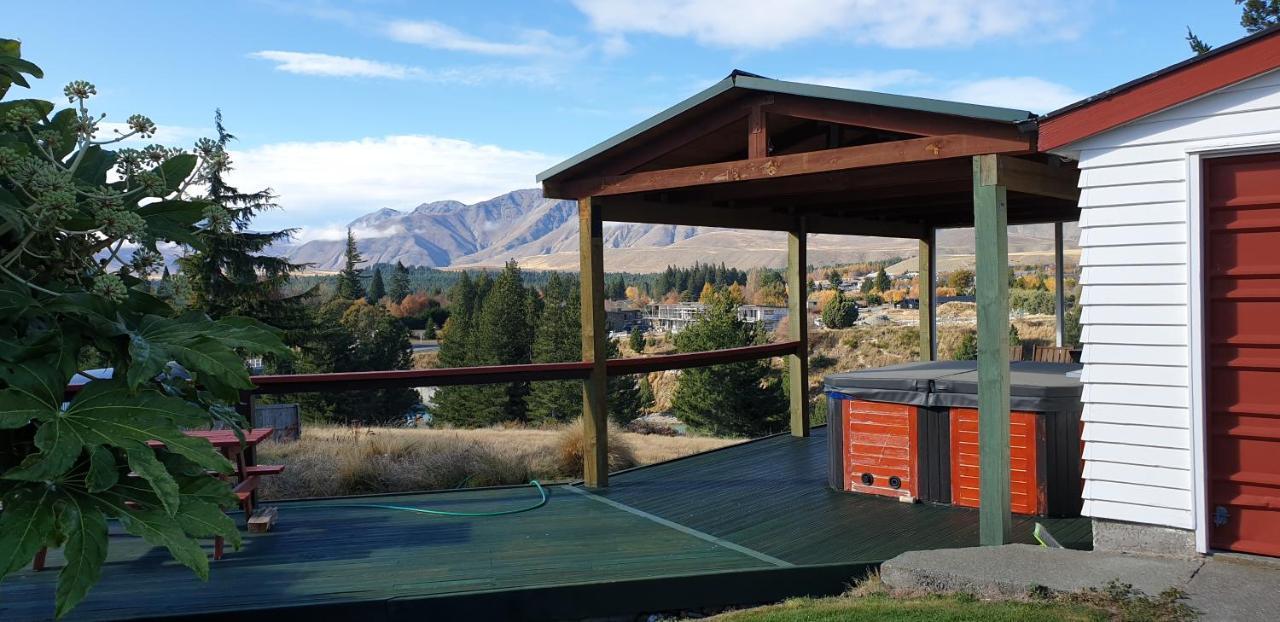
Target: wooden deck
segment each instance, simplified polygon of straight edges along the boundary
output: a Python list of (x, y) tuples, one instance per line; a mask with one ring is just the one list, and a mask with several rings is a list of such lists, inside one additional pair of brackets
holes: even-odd
[[(530, 512), (494, 518), (453, 518), (377, 509), (318, 507), (333, 502), (392, 504), (463, 511), (488, 511), (528, 505), (538, 498), (534, 489), (523, 487), (279, 503), (280, 520), (272, 533), (246, 536), (244, 548), (213, 564), (209, 583), (202, 583), (162, 551), (128, 535), (113, 535), (110, 556), (101, 582), (68, 620), (217, 617), (233, 612), (282, 619), (359, 619), (363, 622), (428, 616), (509, 617), (556, 619), (774, 600), (799, 593), (832, 593), (876, 563), (906, 550), (976, 545), (978, 512), (831, 492), (825, 485), (825, 428), (808, 439), (777, 436), (615, 475), (607, 492), (592, 493), (564, 486), (550, 487), (548, 505)], [(62, 559), (51, 551), (46, 572), (23, 571), (0, 583), (0, 620), (51, 619), (53, 587)], [(1091, 540), (1087, 519), (1045, 521), (1064, 544), (1086, 548)], [(1015, 518), (1015, 530), (1021, 540), (1030, 542), (1031, 519)]]

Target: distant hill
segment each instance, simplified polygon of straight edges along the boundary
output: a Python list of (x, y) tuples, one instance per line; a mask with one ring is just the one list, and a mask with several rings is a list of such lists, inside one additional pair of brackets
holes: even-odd
[[(446, 268), (493, 267), (515, 258), (528, 269), (573, 270), (578, 269), (578, 240), (575, 202), (542, 198), (539, 189), (522, 189), (471, 205), (455, 201), (439, 201), (423, 204), (408, 212), (384, 208), (360, 217), (350, 223), (357, 236), (359, 249), (367, 261)], [(783, 233), (667, 225), (605, 223), (605, 262), (607, 271), (656, 272), (670, 265), (689, 265), (697, 261), (721, 263), (740, 268), (785, 266), (786, 244)], [(810, 262), (818, 265), (912, 256), (918, 251), (916, 241), (858, 236), (817, 235), (810, 240)], [(311, 263), (319, 271), (340, 269), (346, 240), (316, 240), (279, 250), (293, 261)], [(1015, 226), (1010, 229), (1010, 253), (1052, 251), (1051, 226)], [(939, 234), (940, 254), (972, 255), (972, 231), (946, 229)], [(1078, 233), (1074, 224), (1067, 227), (1067, 243), (1074, 248)]]

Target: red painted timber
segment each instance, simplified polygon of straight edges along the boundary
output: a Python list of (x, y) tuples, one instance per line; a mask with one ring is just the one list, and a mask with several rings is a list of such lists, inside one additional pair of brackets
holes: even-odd
[[(1011, 479), (1011, 511), (1018, 514), (1041, 515), (1047, 513), (1047, 501), (1045, 475), (1039, 471), (1039, 454), (1043, 435), (1040, 416), (1027, 412), (1012, 412), (1010, 433), (1011, 453), (1010, 461)], [(980, 497), (980, 473), (978, 449), (978, 413), (976, 409), (950, 408), (951, 425), (950, 442), (952, 489), (952, 504), (978, 508)]]
[[(881, 495), (910, 500), (918, 498), (917, 456), (918, 448), (917, 407), (908, 405), (854, 400), (845, 400), (842, 407), (844, 449), (845, 480), (849, 491)], [(869, 474), (873, 479), (871, 484), (863, 484), (863, 477)], [(899, 478), (899, 486), (895, 488), (891, 484), (891, 477)]]
[(1205, 266), (1207, 366), (1209, 505), (1210, 544), (1215, 548), (1280, 557), (1280, 407), (1276, 387), (1280, 385), (1280, 324), (1280, 238), (1280, 154), (1267, 154), (1206, 160), (1203, 179), (1207, 246)]

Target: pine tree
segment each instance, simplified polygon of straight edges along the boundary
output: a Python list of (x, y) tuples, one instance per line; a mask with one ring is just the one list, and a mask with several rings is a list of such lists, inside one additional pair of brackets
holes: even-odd
[(892, 288), (892, 283), (883, 266), (881, 267), (875, 276), (875, 289), (880, 292), (887, 292)]
[[(453, 368), (477, 365), (474, 346), (474, 328), (476, 311), (481, 300), (476, 285), (469, 272), (463, 271), (458, 280), (448, 292), (451, 303), (451, 312), (438, 336), (440, 345), (437, 366), (443, 368)], [(477, 393), (477, 387), (471, 386), (440, 387), (432, 397), (432, 413), (436, 420), (460, 426), (478, 425), (472, 417), (471, 408)]]
[[(748, 361), (738, 363), (683, 370), (671, 404), (677, 417), (695, 429), (718, 435), (757, 436), (779, 431), (785, 424), (786, 402), (776, 376), (763, 361)], [(763, 341), (755, 326), (738, 318), (736, 304), (720, 298), (711, 304), (698, 319), (676, 336), (675, 344), (680, 352), (696, 352), (752, 345)]]
[[(581, 328), (579, 316), (579, 288), (576, 280), (564, 278), (553, 272), (544, 288), (543, 309), (537, 323), (532, 355), (535, 363), (562, 362), (581, 360)], [(529, 398), (529, 415), (531, 420), (543, 422), (551, 421), (564, 422), (573, 420), (582, 415), (582, 384), (578, 381), (547, 381), (533, 384)]]
[(1255, 33), (1280, 23), (1280, 0), (1236, 0), (1236, 4), (1242, 6), (1241, 26), (1249, 33)]
[(388, 294), (394, 302), (399, 303), (412, 292), (410, 290), (411, 285), (408, 271), (401, 261), (397, 261), (391, 277), (391, 284)]
[(853, 325), (858, 320), (859, 312), (855, 302), (844, 297), (842, 293), (837, 290), (836, 294), (825, 306), (821, 315), (824, 326), (833, 329), (846, 328)]
[[(293, 229), (270, 232), (249, 231), (252, 221), (261, 212), (279, 208), (274, 202), (275, 195), (269, 188), (251, 192), (244, 192), (228, 183), (225, 176), (234, 169), (226, 147), (236, 138), (225, 129), (220, 110), (215, 112), (215, 139), (201, 139), (196, 146), (202, 162), (198, 180), (206, 189), (202, 200), (217, 206), (217, 210), (197, 235), (200, 245), (177, 261), (185, 282), (186, 304), (215, 318), (236, 315), (251, 317), (285, 330), (285, 342), (297, 344), (309, 327), (304, 302), (313, 290), (294, 295), (282, 294), (293, 272), (306, 267), (264, 252), (273, 244), (286, 241), (295, 233)], [(170, 296), (175, 293), (175, 285), (168, 281)]]
[[(525, 288), (518, 264), (510, 260), (492, 284), (492, 288), (484, 298), (475, 327), (475, 349), (479, 365), (510, 365), (531, 363), (533, 335), (533, 325), (529, 317), (530, 310), (529, 291)], [(527, 406), (525, 399), (529, 391), (528, 381), (476, 386), (478, 396), (473, 408), (473, 418), (483, 426), (506, 421), (524, 421), (527, 417)]]
[(382, 300), (387, 294), (380, 267), (375, 267), (368, 293), (367, 300), (371, 303), (376, 304)]
[[(643, 402), (638, 384), (637, 377), (633, 375), (612, 376), (607, 379), (607, 390), (606, 407), (609, 419), (620, 425), (626, 425), (642, 414)], [(619, 358), (621, 354), (617, 340), (609, 339), (606, 345), (607, 358)]]
[(640, 405), (642, 411), (648, 410), (654, 407), (656, 401), (652, 386), (647, 376), (643, 376), (638, 384)]
[(1197, 55), (1201, 55), (1207, 53), (1212, 50), (1212, 46), (1206, 43), (1193, 33), (1188, 25), (1185, 39), (1193, 52)]
[(338, 277), (337, 297), (348, 300), (355, 300), (365, 297), (365, 290), (361, 282), (357, 265), (364, 260), (358, 249), (355, 237), (350, 229), (348, 229), (345, 253), (345, 262), (344, 267)]
[(645, 346), (645, 338), (643, 329), (638, 325), (632, 328), (629, 337), (629, 345), (632, 350), (637, 353), (642, 353)]

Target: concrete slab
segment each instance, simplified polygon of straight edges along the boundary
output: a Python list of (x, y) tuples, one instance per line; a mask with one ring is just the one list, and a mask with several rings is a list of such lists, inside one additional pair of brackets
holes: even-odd
[(1280, 620), (1280, 564), (1273, 561), (1245, 559), (1215, 555), (1194, 575), (1185, 589), (1190, 597), (1189, 603), (1201, 613), (1201, 619), (1209, 621), (1224, 620)]
[(980, 595), (1018, 597), (1025, 596), (1031, 586), (1043, 586), (1056, 591), (1069, 592), (1102, 587), (1115, 578), (1153, 597), (1169, 587), (1176, 587), (1188, 593), (1188, 604), (1199, 613), (1202, 620), (1269, 621), (1280, 620), (1280, 561), (1228, 555), (1190, 559), (1056, 549), (1016, 544), (997, 547), (983, 547), (909, 552), (885, 562), (880, 571), (885, 584), (896, 589), (923, 591), (962, 591)]
[(965, 591), (981, 595), (1026, 596), (1030, 587), (1037, 585), (1064, 592), (1102, 587), (1115, 578), (1153, 596), (1171, 586), (1185, 586), (1201, 565), (1203, 561), (1144, 557), (1049, 548), (1022, 544), (909, 552), (883, 563), (880, 573), (884, 582), (892, 588), (932, 591)]

